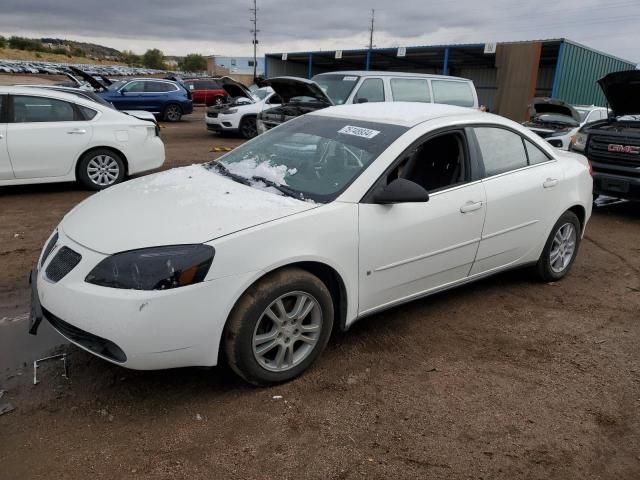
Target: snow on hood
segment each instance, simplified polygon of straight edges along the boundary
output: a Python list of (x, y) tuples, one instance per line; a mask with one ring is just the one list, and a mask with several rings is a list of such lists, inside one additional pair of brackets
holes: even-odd
[(598, 81), (598, 82), (608, 102), (614, 116), (618, 117), (629, 115), (636, 115), (640, 114), (640, 70), (630, 70), (610, 73)]
[(288, 175), (295, 175), (298, 169), (288, 167), (284, 165), (274, 165), (269, 161), (258, 162), (253, 158), (247, 158), (237, 162), (231, 162), (227, 163), (223, 161), (221, 163), (226, 167), (229, 172), (240, 176), (249, 180), (253, 177), (261, 177), (267, 180), (275, 183), (279, 185), (287, 186), (285, 178)]
[(200, 165), (193, 165), (188, 167), (178, 168), (143, 177), (112, 187), (94, 195), (79, 205), (64, 218), (61, 227), (66, 234), (75, 241), (91, 249), (107, 254), (145, 247), (191, 243), (201, 243), (257, 225), (314, 208), (318, 205), (273, 193), (267, 189), (254, 188), (234, 181)]

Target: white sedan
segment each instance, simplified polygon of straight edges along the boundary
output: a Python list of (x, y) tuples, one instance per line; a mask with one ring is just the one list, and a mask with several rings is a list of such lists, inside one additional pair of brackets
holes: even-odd
[(125, 114), (81, 96), (52, 90), (29, 87), (0, 87), (0, 186), (71, 181), (79, 181), (87, 188), (101, 190), (124, 180), (126, 176), (160, 167), (165, 161), (164, 145), (159, 136), (159, 128), (154, 124)]
[(319, 357), (334, 329), (346, 329), (368, 315), (514, 267), (533, 265), (542, 281), (557, 281), (569, 273), (592, 209), (592, 179), (586, 158), (554, 149), (535, 134), (508, 119), (464, 108), (441, 105), (401, 103), (369, 103), (328, 108), (297, 118), (237, 148), (214, 163), (181, 168), (134, 180), (89, 198), (67, 215), (47, 242), (33, 275), (32, 332), (43, 317), (71, 342), (111, 362), (136, 369), (216, 365), (221, 357), (247, 382), (264, 385), (290, 380), (303, 372)]

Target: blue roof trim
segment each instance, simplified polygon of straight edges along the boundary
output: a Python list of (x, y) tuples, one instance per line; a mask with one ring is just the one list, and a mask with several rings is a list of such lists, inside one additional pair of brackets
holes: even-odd
[(565, 46), (566, 44), (564, 40), (563, 40), (560, 45), (555, 69), (551, 95), (552, 98), (556, 98), (557, 94), (560, 75), (563, 63), (563, 58)]

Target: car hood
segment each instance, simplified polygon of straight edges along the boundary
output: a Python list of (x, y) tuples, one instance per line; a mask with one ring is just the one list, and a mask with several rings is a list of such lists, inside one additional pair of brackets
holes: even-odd
[(598, 82), (605, 95), (614, 116), (636, 115), (640, 114), (640, 70), (631, 70), (611, 73), (602, 78)]
[(240, 184), (200, 165), (193, 165), (188, 167), (178, 168), (139, 178), (107, 189), (90, 197), (67, 214), (60, 225), (67, 236), (85, 247), (106, 254), (153, 246), (201, 243), (245, 229), (314, 208), (319, 205)]
[(229, 77), (221, 77), (216, 79), (222, 83), (222, 87), (229, 96), (233, 98), (240, 97), (245, 97), (249, 99), (253, 102), (253, 96), (251, 92), (245, 85), (241, 83), (236, 81)]
[(310, 97), (328, 105), (333, 105), (332, 101), (324, 92), (317, 83), (310, 80), (294, 77), (275, 77), (265, 81), (265, 84), (272, 87), (276, 94), (278, 94), (284, 103), (289, 103), (292, 98), (297, 97)]
[(529, 114), (532, 119), (537, 115), (546, 114), (552, 114), (563, 115), (571, 118), (580, 124), (580, 114), (570, 105), (564, 101), (552, 98), (534, 98), (529, 106)]
[(107, 90), (107, 86), (90, 75), (78, 68), (73, 66), (68, 66), (71, 71), (79, 76), (90, 85), (97, 91), (102, 91)]

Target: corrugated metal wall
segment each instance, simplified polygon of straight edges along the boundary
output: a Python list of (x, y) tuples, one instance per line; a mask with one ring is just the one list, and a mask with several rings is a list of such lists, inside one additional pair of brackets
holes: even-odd
[(494, 101), (497, 91), (497, 70), (494, 68), (483, 68), (476, 67), (472, 68), (465, 68), (453, 69), (449, 72), (452, 75), (472, 80), (476, 89), (478, 96), (479, 105), (484, 105), (488, 107), (493, 111), (494, 109)]
[(280, 59), (267, 56), (266, 61), (265, 75), (268, 77), (287, 76), (293, 76), (307, 78), (308, 72), (308, 64), (295, 63), (290, 61), (283, 61)]
[(538, 71), (538, 74), (535, 97), (552, 97), (553, 79), (554, 81), (555, 68), (551, 67), (543, 67), (541, 66)]
[(601, 78), (610, 72), (635, 69), (636, 65), (624, 61), (604, 54), (565, 40), (561, 47), (554, 85), (553, 96), (574, 105), (580, 104), (606, 106), (606, 100), (597, 82)]

